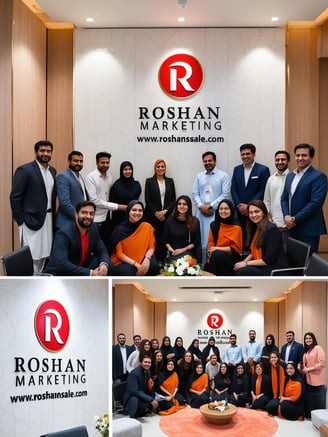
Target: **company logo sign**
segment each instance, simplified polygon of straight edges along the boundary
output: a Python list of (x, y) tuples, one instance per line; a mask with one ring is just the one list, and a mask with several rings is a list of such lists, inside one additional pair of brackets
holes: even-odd
[(203, 73), (202, 68), (198, 60), (194, 57), (188, 54), (175, 54), (165, 60), (160, 67), (159, 72), (159, 82), (161, 87), (165, 93), (172, 97), (181, 99), (190, 97), (200, 89), (203, 81)]
[(222, 326), (223, 322), (223, 318), (221, 314), (217, 313), (210, 313), (207, 318), (207, 322), (208, 326), (212, 329), (218, 329)]
[(36, 310), (34, 322), (36, 335), (41, 345), (47, 350), (51, 352), (57, 352), (63, 349), (68, 340), (70, 329), (69, 319), (66, 311), (62, 304), (53, 300), (49, 300), (42, 303)]

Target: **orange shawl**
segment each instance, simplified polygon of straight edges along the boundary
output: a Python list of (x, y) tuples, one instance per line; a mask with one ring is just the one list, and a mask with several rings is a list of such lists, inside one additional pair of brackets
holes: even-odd
[(211, 247), (217, 246), (218, 247), (225, 247), (229, 246), (234, 248), (238, 253), (242, 253), (243, 241), (242, 230), (240, 226), (231, 224), (220, 223), (220, 226), (218, 234), (217, 241), (214, 241), (214, 237), (211, 229), (209, 232), (208, 241), (208, 246)]
[(284, 388), (284, 383), (285, 375), (283, 367), (279, 365), (275, 367), (271, 365), (271, 370), (270, 368), (271, 375), (271, 379), (273, 398), (277, 398), (283, 394)]
[(208, 388), (208, 375), (204, 373), (201, 376), (194, 381), (192, 383), (190, 388), (196, 391), (201, 391)]

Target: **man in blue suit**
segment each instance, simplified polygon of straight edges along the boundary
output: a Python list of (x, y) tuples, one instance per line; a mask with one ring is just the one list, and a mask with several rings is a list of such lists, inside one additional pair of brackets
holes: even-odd
[(56, 219), (56, 227), (60, 228), (69, 223), (74, 222), (75, 218), (75, 207), (80, 202), (88, 199), (88, 195), (82, 175), (80, 173), (83, 167), (83, 154), (78, 151), (72, 151), (68, 156), (68, 168), (57, 176), (57, 191), (59, 203), (59, 206)]
[(295, 335), (294, 331), (286, 331), (286, 337), (287, 343), (282, 346), (281, 351), (280, 360), (285, 367), (289, 363), (293, 363), (298, 366), (299, 370), (302, 363), (304, 349), (302, 344), (295, 341)]
[(30, 247), (33, 260), (34, 270), (37, 273), (42, 271), (46, 259), (50, 254), (53, 238), (55, 212), (56, 190), (56, 170), (49, 165), (53, 151), (53, 144), (47, 140), (41, 140), (34, 144), (35, 160), (18, 167), (14, 175), (12, 189), (10, 196), (10, 200), (13, 218), (18, 223), (20, 240), (22, 246), (26, 245)]
[(243, 163), (234, 168), (231, 184), (231, 192), (232, 198), (238, 213), (238, 218), (244, 228), (247, 216), (248, 215), (247, 208), (248, 203), (252, 200), (263, 200), (266, 183), (270, 175), (270, 171), (268, 167), (259, 163), (255, 162), (256, 152), (256, 146), (250, 143), (247, 143), (240, 146), (240, 155)]
[(310, 245), (313, 252), (317, 252), (319, 247), (320, 235), (328, 233), (327, 231), (322, 208), (327, 194), (327, 176), (323, 173), (316, 169), (311, 165), (315, 152), (314, 147), (308, 144), (303, 143), (295, 146), (294, 150), (296, 165), (296, 169), (287, 175), (284, 188), (281, 199), (282, 210), (285, 222), (289, 231), (289, 235)]

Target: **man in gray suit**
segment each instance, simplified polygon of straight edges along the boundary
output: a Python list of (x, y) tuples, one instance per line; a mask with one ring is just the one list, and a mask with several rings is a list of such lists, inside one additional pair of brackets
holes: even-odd
[(83, 154), (78, 151), (71, 151), (68, 156), (68, 168), (57, 176), (57, 188), (59, 204), (56, 220), (56, 227), (61, 228), (65, 225), (74, 221), (75, 221), (75, 212), (76, 206), (80, 201), (88, 200), (88, 196), (84, 181), (80, 172), (83, 168)]
[(30, 247), (34, 264), (34, 271), (37, 273), (42, 271), (46, 258), (50, 255), (53, 237), (55, 208), (56, 192), (56, 170), (49, 165), (52, 155), (53, 149), (53, 145), (50, 141), (44, 140), (40, 140), (34, 146), (35, 156), (35, 160), (29, 163), (19, 166), (16, 170), (13, 180), (12, 191), (10, 195), (10, 200), (13, 218), (18, 223), (20, 240), (22, 246), (26, 245)]

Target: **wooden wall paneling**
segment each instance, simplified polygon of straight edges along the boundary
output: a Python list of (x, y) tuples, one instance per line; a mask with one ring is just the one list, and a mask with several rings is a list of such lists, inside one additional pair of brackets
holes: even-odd
[[(285, 332), (291, 330), (295, 332), (295, 337), (297, 341), (302, 342), (303, 338), (302, 309), (303, 311), (302, 304), (302, 282), (300, 285), (287, 295), (286, 304), (286, 319)], [(285, 338), (284, 341), (282, 344), (285, 342)]]
[(139, 334), (143, 338), (151, 339), (154, 331), (153, 323), (154, 319), (154, 304), (147, 299), (146, 295), (142, 294), (138, 289), (134, 289), (134, 334)]
[(11, 190), (12, 174), (12, 16), (13, 12), (12, 7), (12, 1), (4, 0), (0, 0), (0, 51), (1, 55), (0, 68), (0, 147), (2, 159), (2, 163), (0, 175), (0, 201), (1, 209), (0, 232), (0, 254), (2, 255), (12, 250), (12, 246), (13, 224), (11, 216), (11, 210), (9, 206), (9, 195)]
[[(166, 335), (167, 335), (167, 303), (165, 302), (161, 303), (157, 301), (154, 305), (154, 324), (153, 322), (154, 328), (153, 337), (158, 338), (160, 342), (162, 338)], [(174, 344), (175, 339), (171, 339), (171, 343)]]
[[(319, 154), (319, 169), (328, 175), (328, 122), (327, 124), (328, 116), (328, 53), (327, 56), (319, 58), (319, 87), (320, 91), (319, 96), (319, 139), (320, 145)], [(320, 252), (328, 253), (328, 235), (322, 235), (320, 241)], [(328, 199), (326, 199), (324, 206), (324, 213), (327, 225), (328, 225)], [(328, 47), (328, 40), (327, 45)]]
[(279, 345), (278, 341), (279, 335), (279, 304), (275, 302), (264, 302), (264, 339), (265, 341), (265, 336), (269, 334), (273, 334), (274, 335), (276, 344)]
[(287, 330), (286, 327), (286, 300), (283, 300), (279, 302), (279, 328), (278, 337), (275, 342), (279, 345), (279, 349), (280, 351), (282, 345), (286, 342), (286, 338), (285, 334)]
[(327, 283), (323, 281), (304, 281), (302, 287), (302, 334), (303, 334), (301, 342), (303, 342), (304, 333), (309, 331), (315, 333), (318, 343), (326, 350), (327, 340)]
[(53, 164), (58, 171), (63, 171), (67, 166), (67, 156), (73, 149), (73, 47), (74, 29), (47, 29), (47, 137), (54, 145)]
[(113, 334), (112, 339), (114, 345), (116, 342), (116, 337), (119, 332), (125, 333), (127, 340), (127, 344), (132, 344), (132, 339), (134, 332), (134, 288), (133, 284), (115, 284), (113, 291), (113, 308), (114, 312), (112, 320), (113, 320)]
[[(317, 30), (314, 28), (288, 28), (286, 35), (286, 115), (286, 149), (290, 151), (293, 156), (293, 147), (297, 144), (303, 142), (308, 142), (317, 148), (319, 141), (319, 117), (318, 94), (318, 70), (317, 45)], [(317, 165), (316, 161), (313, 165)]]

